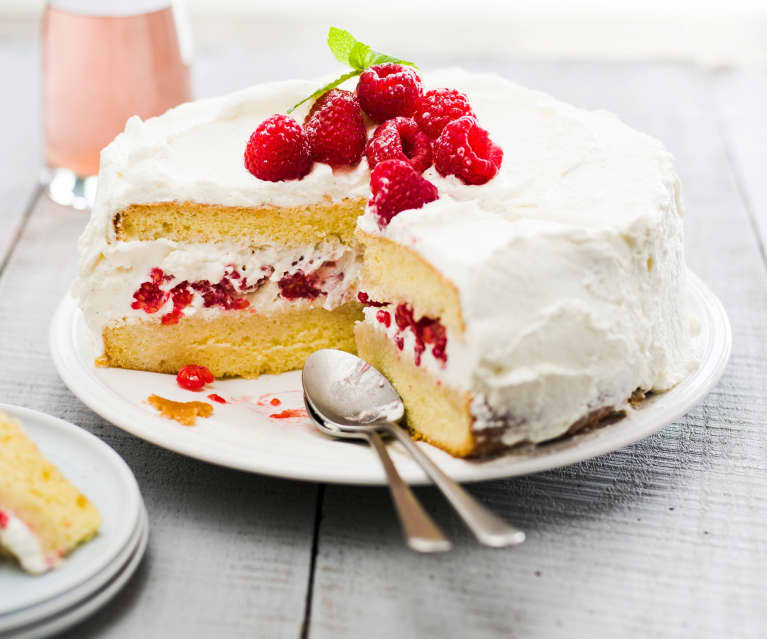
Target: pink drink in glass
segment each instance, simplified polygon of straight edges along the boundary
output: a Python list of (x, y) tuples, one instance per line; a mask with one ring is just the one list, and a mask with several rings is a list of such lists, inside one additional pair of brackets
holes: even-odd
[(43, 96), (46, 164), (53, 170), (66, 169), (80, 179), (98, 173), (100, 150), (122, 130), (127, 119), (135, 114), (144, 118), (157, 115), (190, 98), (189, 68), (183, 58), (173, 9), (168, 0), (148, 0), (128, 2), (124, 0), (51, 0), (45, 10), (43, 26)]

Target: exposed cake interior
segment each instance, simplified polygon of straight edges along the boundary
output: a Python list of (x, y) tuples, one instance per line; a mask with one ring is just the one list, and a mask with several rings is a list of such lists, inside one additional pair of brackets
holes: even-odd
[[(307, 355), (320, 348), (338, 348), (354, 352), (353, 323), (362, 317), (356, 294), (361, 259), (352, 234), (365, 201), (346, 199), (297, 207), (227, 207), (174, 202), (130, 206), (114, 214), (113, 243), (95, 260), (92, 289), (88, 293), (89, 304), (102, 315), (104, 352), (101, 362), (105, 365), (173, 373), (190, 362), (208, 367), (217, 377), (236, 376), (252, 377), (300, 368)], [(111, 305), (104, 297), (115, 299)]]
[(26, 437), (19, 423), (0, 411), (0, 551), (15, 558), (28, 572), (41, 573), (53, 567), (76, 547), (97, 533), (101, 520), (98, 510), (56, 467), (44, 457), (32, 441)]

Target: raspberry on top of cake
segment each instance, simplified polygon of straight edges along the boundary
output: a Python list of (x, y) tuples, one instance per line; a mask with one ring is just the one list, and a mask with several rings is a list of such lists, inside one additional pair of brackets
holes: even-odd
[(46, 459), (32, 441), (25, 435), (19, 422), (0, 412), (0, 555), (5, 554), (18, 561), (22, 568), (31, 573), (40, 574), (58, 565), (61, 560), (79, 545), (87, 541), (97, 533), (101, 522), (100, 511)]
[(680, 188), (670, 155), (658, 141), (633, 130), (606, 112), (581, 110), (493, 75), (450, 69), (425, 73), (407, 61), (377, 52), (340, 29), (331, 29), (328, 41), (335, 58), (352, 68), (319, 90), (314, 82), (289, 81), (260, 85), (227, 96), (183, 105), (145, 123), (135, 117), (103, 152), (97, 198), (89, 226), (81, 240), (81, 271), (77, 289), (87, 322), (103, 339), (105, 360), (109, 365), (174, 373), (191, 361), (207, 367), (214, 376), (272, 374), (301, 367), (308, 353), (327, 346), (358, 352), (390, 378), (404, 399), (407, 420), (415, 434), (457, 455), (475, 455), (525, 442), (539, 443), (630, 409), (627, 400), (637, 391), (662, 391), (679, 382), (693, 364), (689, 323), (684, 300), (686, 283)]

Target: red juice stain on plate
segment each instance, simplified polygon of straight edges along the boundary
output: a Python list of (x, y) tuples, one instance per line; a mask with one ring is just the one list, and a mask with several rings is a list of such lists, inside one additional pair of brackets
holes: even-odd
[(282, 402), (276, 397), (275, 397), (271, 399), (269, 403), (273, 406), (280, 406)]
[(227, 402), (224, 398), (217, 394), (213, 393), (208, 395), (208, 398), (218, 403), (222, 404), (226, 404)]
[(273, 419), (282, 419), (299, 418), (308, 417), (307, 410), (298, 408), (300, 409), (286, 409), (278, 413), (270, 414), (269, 417)]

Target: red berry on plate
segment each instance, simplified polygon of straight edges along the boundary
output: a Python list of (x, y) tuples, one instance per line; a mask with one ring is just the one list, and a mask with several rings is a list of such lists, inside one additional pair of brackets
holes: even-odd
[(438, 199), (438, 192), (436, 187), (418, 173), (409, 162), (398, 160), (386, 160), (377, 164), (371, 173), (370, 185), (372, 196), (369, 203), (377, 216), (381, 227), (386, 226), (399, 213), (404, 210), (421, 208), (427, 203)]
[(312, 165), (311, 148), (307, 135), (298, 123), (291, 117), (276, 113), (262, 122), (251, 135), (246, 148), (244, 158), (246, 168), (256, 177), (263, 180), (275, 182), (303, 178), (310, 170)]
[(215, 379), (212, 373), (205, 366), (187, 365), (180, 369), (177, 375), (177, 382), (180, 387), (192, 391), (200, 391), (207, 383), (212, 383)]
[(363, 111), (375, 122), (380, 123), (394, 117), (401, 116), (410, 117), (416, 109), (422, 94), (422, 86), (421, 79), (412, 67), (391, 63), (387, 63), (379, 65), (371, 66), (361, 74), (356, 91)]
[(379, 162), (390, 159), (397, 159), (409, 162), (420, 174), (432, 164), (432, 146), (431, 139), (420, 130), (415, 120), (411, 118), (396, 117), (379, 125), (368, 143), (365, 151), (369, 166), (372, 170)]
[(446, 125), (433, 147), (433, 156), (435, 168), (442, 176), (455, 175), (466, 184), (479, 185), (486, 183), (495, 176), (500, 168), (503, 157), (503, 150), (491, 141), (487, 132), (478, 125), (476, 119), (470, 116), (464, 116)]
[(376, 313), (376, 318), (378, 322), (382, 324), (386, 327), (390, 327), (391, 323), (391, 316), (389, 312), (382, 309), (379, 309)]
[(313, 161), (330, 164), (332, 167), (357, 165), (361, 159), (367, 139), (367, 133), (358, 98), (353, 92), (339, 89), (333, 89), (322, 96), (314, 103), (304, 122), (304, 129), (310, 142)]
[(428, 91), (422, 98), (413, 116), (420, 127), (430, 138), (436, 139), (447, 124), (465, 115), (476, 117), (472, 109), (467, 96), (459, 91), (452, 89), (443, 88)]

